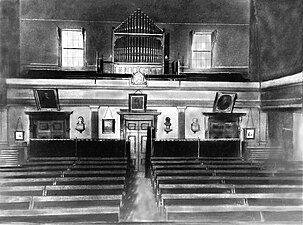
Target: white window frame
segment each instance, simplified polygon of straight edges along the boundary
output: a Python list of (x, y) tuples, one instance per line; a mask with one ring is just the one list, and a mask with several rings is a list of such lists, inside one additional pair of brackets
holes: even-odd
[[(84, 29), (82, 28), (78, 28), (80, 29), (59, 29), (59, 38), (60, 36), (59, 45), (59, 64), (62, 69), (83, 69), (86, 65), (86, 34)], [(63, 32), (69, 32), (67, 31), (77, 32), (81, 32), (83, 40), (82, 46), (80, 47), (74, 47), (68, 48), (70, 47), (65, 47), (63, 42), (64, 42)], [(83, 58), (82, 65), (74, 65), (76, 66), (70, 65), (64, 65), (64, 60), (63, 53), (64, 55), (64, 50), (73, 50), (71, 49), (77, 50), (81, 50), (83, 55), (82, 58)]]
[[(197, 32), (192, 32), (191, 40), (191, 68), (195, 70), (199, 70), (210, 69), (213, 67), (213, 46), (214, 42), (213, 37), (214, 31), (195, 31)], [(195, 35), (209, 35), (210, 37), (210, 49), (193, 49)], [(200, 66), (202, 67), (196, 66), (195, 60), (198, 60), (194, 58), (194, 53), (196, 53), (197, 52), (202, 53), (206, 53), (210, 54), (210, 65), (208, 66)]]

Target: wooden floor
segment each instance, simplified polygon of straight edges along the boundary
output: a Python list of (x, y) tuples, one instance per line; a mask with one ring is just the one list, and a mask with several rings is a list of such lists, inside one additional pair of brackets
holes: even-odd
[(161, 213), (158, 208), (155, 200), (153, 190), (150, 179), (144, 177), (144, 172), (138, 172), (133, 174), (133, 176), (129, 180), (128, 189), (126, 192), (126, 198), (124, 206), (124, 213), (123, 217), (120, 221), (129, 222), (165, 222), (165, 217)]

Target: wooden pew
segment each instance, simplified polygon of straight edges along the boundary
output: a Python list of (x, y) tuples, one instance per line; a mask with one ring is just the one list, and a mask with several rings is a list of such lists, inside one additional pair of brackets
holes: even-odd
[(91, 185), (108, 184), (106, 185), (115, 184), (121, 184), (125, 185), (125, 180), (127, 179), (123, 176), (115, 177), (101, 177), (95, 176), (97, 177), (63, 177), (57, 178), (54, 180), (54, 184), (57, 185)]
[(97, 165), (77, 164), (68, 169), (73, 170), (125, 170), (127, 169), (127, 165), (125, 164), (109, 164), (101, 165), (103, 164)]
[[(170, 221), (186, 222), (191, 221), (197, 222), (206, 221), (260, 221), (269, 220), (278, 221), (281, 219), (292, 221), (303, 221), (302, 215), (303, 200), (302, 196), (303, 180), (303, 175), (302, 170), (289, 166), (281, 167), (277, 165), (271, 166), (257, 162), (245, 161), (239, 158), (231, 160), (226, 158), (218, 159), (211, 158), (203, 159), (194, 159), (190, 158), (182, 159), (175, 157), (164, 158), (160, 157), (151, 160), (152, 179), (156, 193), (156, 198), (160, 207), (164, 207), (167, 218)], [(237, 205), (243, 205), (234, 211), (228, 209)]]
[(286, 221), (286, 225), (290, 221), (298, 221), (302, 222), (302, 216), (303, 206), (252, 206), (238, 205), (230, 206), (232, 205), (212, 206), (167, 206), (165, 210), (166, 216), (167, 221), (190, 222), (214, 222), (212, 221), (220, 222), (224, 222), (228, 221), (233, 224), (234, 222), (239, 223), (242, 221), (250, 222), (253, 221), (257, 222), (276, 221)]
[(98, 165), (103, 164), (113, 164), (118, 165), (122, 164), (123, 165), (127, 163), (127, 158), (125, 157), (105, 157), (99, 158), (82, 158), (72, 157), (74, 158), (66, 157), (46, 157), (44, 158), (32, 158), (27, 162), (22, 165), (27, 166), (33, 166), (50, 165), (48, 166), (56, 165), (60, 165), (81, 164), (85, 164), (89, 165), (94, 164)]
[(31, 196), (5, 196), (1, 194), (0, 195), (0, 215), (3, 209), (4, 210), (24, 210), (29, 209), (30, 203), (31, 202), (33, 197)]
[(179, 164), (182, 163), (186, 163), (191, 164), (191, 163), (195, 164), (195, 163), (199, 164), (202, 162), (195, 157), (151, 157), (150, 161), (151, 161), (152, 164), (158, 164), (171, 163), (171, 164), (175, 163)]
[(106, 185), (125, 184), (125, 177), (59, 177), (55, 178), (16, 178), (0, 179), (0, 187), (11, 186), (36, 186), (57, 185)]
[[(71, 196), (17, 196), (19, 197), (13, 196), (0, 196), (0, 205), (1, 209), (4, 209), (12, 208), (11, 205), (20, 206), (14, 209), (28, 209), (59, 208), (73, 208), (99, 206), (117, 206), (122, 207), (122, 195), (73, 195)], [(8, 207), (9, 208), (4, 208), (4, 206)]]
[(265, 168), (258, 164), (242, 164), (244, 163), (238, 164), (226, 163), (210, 164), (201, 162), (199, 163), (196, 162), (196, 163), (189, 164), (185, 162), (186, 163), (179, 163), (177, 164), (168, 162), (166, 163), (154, 163), (151, 165), (155, 168), (188, 168), (193, 167), (210, 168), (208, 169), (216, 168), (229, 169), (234, 168), (239, 169), (261, 169)]
[(55, 171), (74, 170), (120, 170), (127, 169), (127, 165), (114, 165), (110, 164), (104, 165), (91, 165), (81, 164), (79, 165), (75, 164), (77, 165), (64, 166), (60, 165), (54, 166), (34, 166), (28, 167), (30, 166), (23, 167), (23, 166), (12, 168), (7, 168), (9, 167), (4, 168), (0, 168), (0, 174), (3, 172), (18, 172), (37, 171)]
[(273, 185), (251, 184), (244, 185), (238, 184), (182, 184), (160, 184), (156, 192), (156, 196), (157, 202), (161, 201), (162, 194), (194, 194), (227, 193), (245, 194), (254, 193), (285, 193), (302, 192), (303, 188), (303, 185)]
[(51, 186), (47, 186), (46, 185), (44, 194), (45, 196), (49, 196), (78, 195), (124, 195), (124, 186), (125, 185), (121, 184), (120, 185), (116, 184), (117, 185), (61, 185)]
[(8, 186), (12, 187), (13, 186), (38, 186), (53, 185), (53, 184), (56, 179), (57, 178), (0, 178), (0, 187), (4, 187)]
[(61, 171), (30, 171), (20, 172), (16, 171), (18, 172), (1, 172), (0, 174), (0, 178), (52, 178), (59, 177), (63, 175), (63, 172)]
[(303, 182), (302, 178), (294, 177), (246, 177), (226, 176), (159, 176), (156, 181), (156, 185), (158, 188), (159, 184), (281, 184), (302, 185), (303, 183)]
[(96, 170), (86, 171), (88, 170), (80, 171), (82, 170), (78, 171), (71, 170), (67, 171), (63, 171), (62, 173), (62, 177), (120, 177), (126, 176), (126, 170), (102, 170), (94, 171)]
[(77, 161), (84, 162), (88, 162), (103, 161), (127, 161), (127, 157), (92, 157), (94, 158), (90, 157), (79, 157)]
[(5, 186), (1, 186), (0, 191), (0, 196), (42, 196), (44, 192), (45, 188), (45, 186)]
[(107, 206), (111, 206), (115, 207), (117, 206), (121, 207), (122, 205), (122, 195), (75, 195), (71, 196), (45, 196), (41, 197), (35, 196), (32, 201), (31, 206), (31, 208), (36, 209), (53, 208), (66, 208), (93, 207), (100, 206), (104, 207)]
[(176, 205), (180, 206), (193, 205), (201, 205), (199, 206), (208, 205), (268, 205), (303, 205), (303, 197), (301, 192), (296, 193), (264, 193), (250, 194), (252, 193), (246, 194), (224, 193), (216, 194), (218, 193), (198, 194), (197, 193), (191, 194), (192, 193), (186, 194), (162, 194), (161, 203), (159, 203), (165, 207), (169, 205)]
[(50, 222), (77, 222), (82, 221), (119, 222), (120, 210), (124, 196), (125, 181), (128, 168), (126, 157), (119, 158), (104, 158), (100, 159), (84, 158), (80, 160), (72, 158), (51, 159), (34, 159), (19, 167), (0, 169), (0, 197), (0, 221), (9, 222), (29, 222), (34, 221), (39, 223)]
[(0, 218), (1, 222), (14, 223), (30, 223), (34, 221), (36, 223), (58, 223), (62, 222), (67, 223), (76, 223), (83, 222), (87, 223), (91, 221), (95, 223), (98, 222), (102, 223), (115, 222), (119, 222), (120, 214), (120, 206), (100, 206), (96, 207), (62, 208), (52, 208), (51, 210), (48, 208), (41, 209), (13, 210), (0, 210)]
[(80, 195), (124, 195), (124, 184), (117, 184), (115, 185), (66, 185), (44, 186), (7, 186), (1, 187), (0, 192), (0, 196), (47, 196)]
[(120, 161), (116, 160), (112, 161), (107, 160), (105, 161), (73, 161), (69, 162), (65, 161), (53, 161), (55, 162), (49, 161), (50, 162), (45, 161), (41, 161), (29, 162), (22, 164), (22, 167), (37, 167), (46, 166), (51, 167), (64, 166), (83, 165), (127, 165), (127, 161), (124, 160)]
[(57, 161), (30, 161), (23, 164), (22, 163), (22, 167), (26, 167), (43, 166), (50, 166), (52, 167), (61, 166), (59, 165), (64, 166), (69, 166), (73, 165), (75, 161), (59, 161), (61, 160)]
[(240, 161), (244, 161), (244, 158), (240, 157), (197, 157), (199, 158), (195, 157), (156, 157), (152, 156), (151, 159), (151, 161), (155, 161), (170, 160), (202, 160), (206, 161), (208, 160), (225, 161), (235, 160)]
[(154, 165), (188, 165), (192, 164), (205, 165), (262, 165), (261, 163), (248, 161), (232, 160), (208, 160), (206, 161), (197, 159), (185, 160), (172, 159), (170, 160), (151, 160), (151, 163)]
[(20, 171), (12, 172), (1, 172), (0, 174), (0, 178), (23, 178), (21, 177), (28, 178), (46, 178), (51, 177), (49, 178), (62, 177), (97, 177), (108, 176), (108, 177), (115, 176), (113, 177), (121, 176), (125, 176), (126, 174), (126, 170), (104, 170), (94, 171), (96, 170), (88, 171), (87, 170), (81, 171), (68, 170), (64, 171), (32, 171), (18, 172)]
[(193, 167), (193, 168), (179, 169), (155, 169), (153, 172), (153, 176), (157, 177), (162, 176), (170, 176), (177, 175), (182, 176), (186, 175), (193, 176), (197, 175), (200, 176), (253, 176), (251, 177), (258, 176), (269, 177), (273, 176), (286, 177), (302, 177), (303, 175), (301, 172), (278, 171), (272, 170), (249, 170), (245, 169), (235, 170), (219, 170), (221, 169), (215, 170), (201, 169), (198, 167)]
[(159, 195), (164, 194), (172, 194), (195, 193), (284, 193), (301, 192), (303, 189), (303, 185), (261, 185), (250, 184), (246, 185), (226, 184), (159, 184)]
[(78, 160), (78, 157), (30, 157), (28, 161), (30, 162), (39, 161), (39, 162), (42, 161), (50, 162), (53, 161), (74, 161)]
[(13, 168), (0, 168), (0, 175), (1, 177), (1, 173), (6, 172), (26, 172), (43, 171), (62, 171), (67, 170), (67, 169), (72, 166), (64, 165), (58, 165), (54, 166), (21, 166)]
[(216, 161), (232, 161), (230, 160), (235, 161), (245, 161), (243, 157), (198, 157), (199, 160), (207, 161), (211, 161), (215, 160)]

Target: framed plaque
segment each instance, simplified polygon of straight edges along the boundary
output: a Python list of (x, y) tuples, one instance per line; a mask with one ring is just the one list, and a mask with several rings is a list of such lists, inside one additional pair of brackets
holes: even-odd
[(102, 133), (105, 134), (115, 133), (115, 119), (102, 119)]
[(247, 139), (255, 139), (255, 128), (244, 128), (244, 136), (245, 134), (244, 138)]
[(34, 89), (34, 93), (36, 104), (38, 110), (45, 109), (57, 109), (59, 112), (60, 108), (59, 105), (58, 90), (56, 89)]
[(232, 113), (236, 99), (237, 99), (237, 94), (235, 93), (231, 93), (217, 92), (216, 95), (213, 107), (213, 112), (224, 113)]
[(129, 94), (129, 111), (134, 112), (144, 112), (146, 111), (147, 95), (145, 94)]
[(18, 141), (24, 141), (24, 131), (15, 131), (15, 140)]

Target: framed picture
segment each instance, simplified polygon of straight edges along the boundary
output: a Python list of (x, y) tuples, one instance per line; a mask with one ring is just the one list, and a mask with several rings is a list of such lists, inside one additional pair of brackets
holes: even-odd
[(217, 92), (216, 95), (213, 107), (213, 112), (224, 113), (232, 113), (236, 99), (237, 99), (237, 94), (235, 93), (231, 93)]
[(245, 139), (255, 139), (255, 128), (244, 128), (244, 131)]
[(144, 112), (146, 111), (147, 95), (145, 94), (129, 94), (129, 111), (134, 112)]
[(56, 89), (34, 89), (34, 93), (36, 104), (38, 110), (45, 109), (57, 109), (58, 111), (60, 110), (59, 103), (58, 90)]
[(15, 140), (18, 141), (24, 141), (24, 131), (15, 131)]
[(102, 133), (105, 134), (115, 133), (115, 119), (102, 119)]

